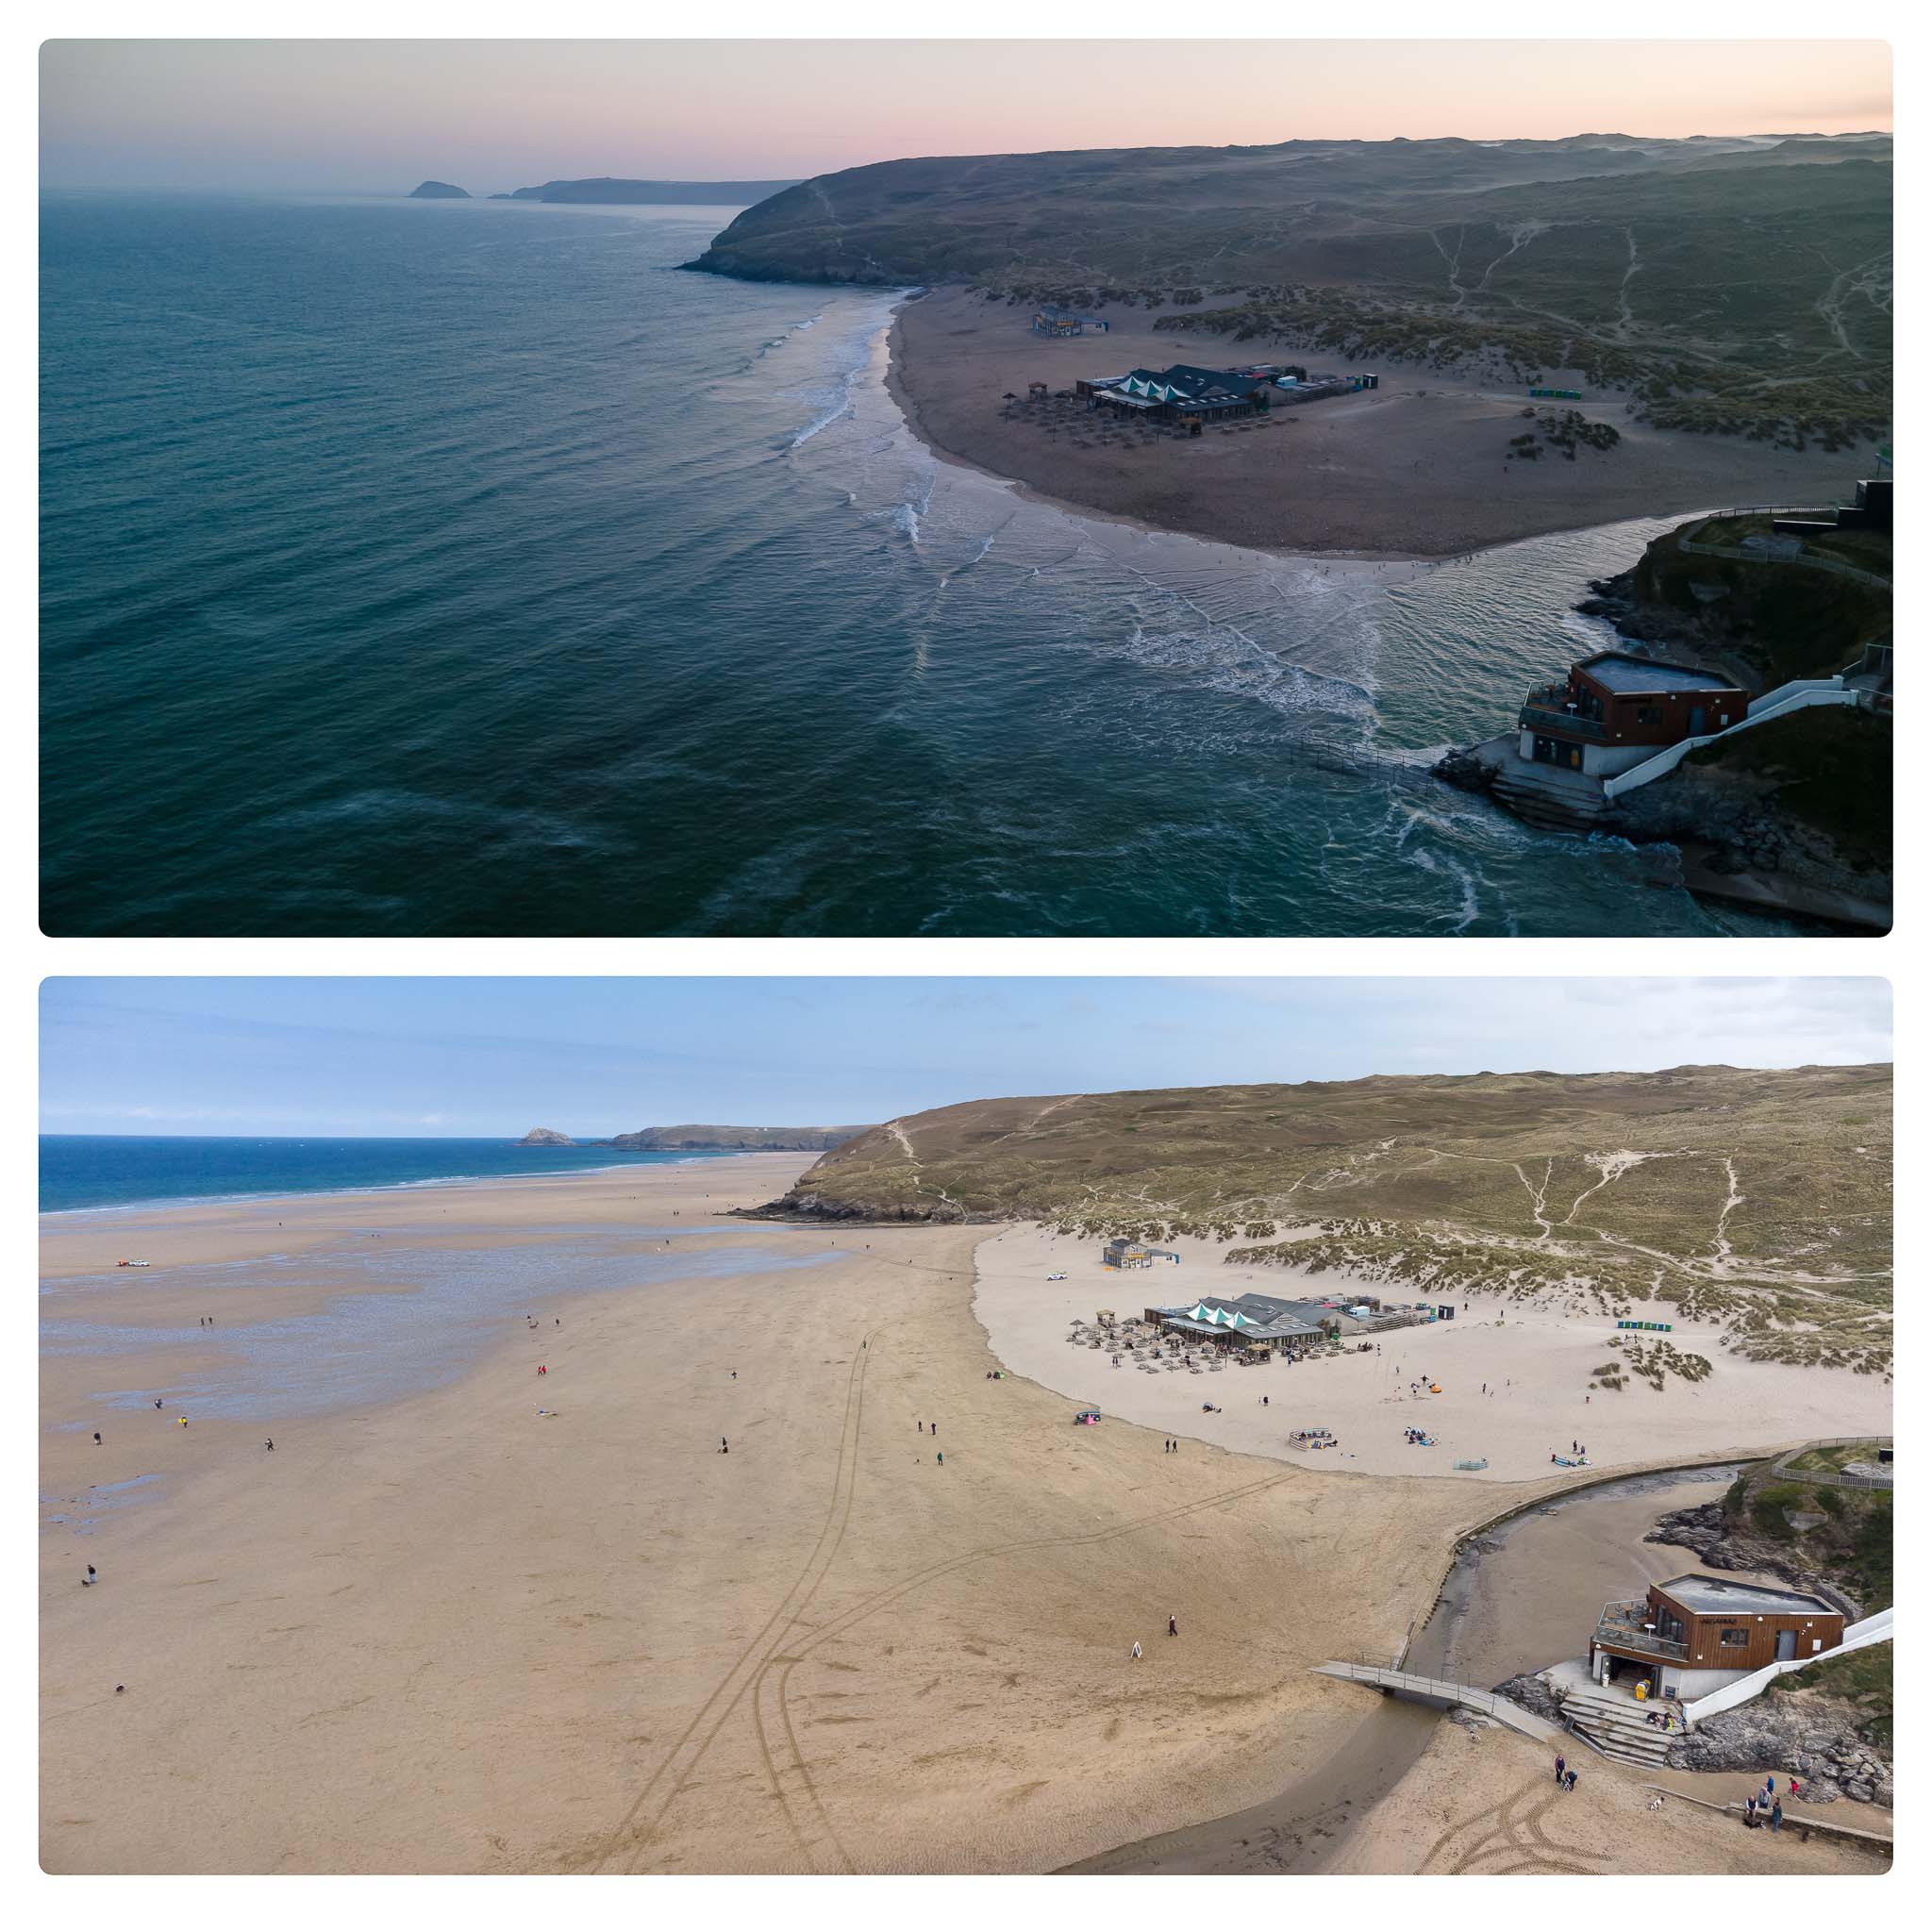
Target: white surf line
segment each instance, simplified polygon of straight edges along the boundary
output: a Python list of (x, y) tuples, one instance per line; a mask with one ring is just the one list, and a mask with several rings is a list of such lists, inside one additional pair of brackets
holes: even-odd
[(1719, 1260), (1728, 1260), (1732, 1255), (1732, 1244), (1724, 1232), (1729, 1213), (1744, 1200), (1740, 1194), (1733, 1157), (1725, 1156), (1724, 1165), (1728, 1180), (1728, 1193), (1720, 1213), (1714, 1241), (1714, 1257)]

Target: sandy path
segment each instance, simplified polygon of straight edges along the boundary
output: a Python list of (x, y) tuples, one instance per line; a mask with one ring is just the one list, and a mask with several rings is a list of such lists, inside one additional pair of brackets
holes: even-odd
[(1180, 362), (1216, 367), (1273, 357), (1340, 370), (1341, 361), (1196, 334), (1155, 331), (1156, 312), (1108, 308), (1109, 334), (1047, 341), (1030, 332), (1026, 311), (950, 287), (903, 307), (892, 327), (891, 386), (917, 434), (936, 450), (1080, 510), (1263, 550), (1437, 558), (1563, 530), (1757, 501), (1792, 505), (1848, 497), (1853, 479), (1869, 474), (1870, 453), (1796, 454), (1743, 440), (1659, 431), (1630, 420), (1621, 394), (1590, 398), (1575, 408), (1616, 426), (1624, 441), (1606, 455), (1582, 450), (1574, 463), (1550, 448), (1532, 465), (1507, 458), (1509, 439), (1525, 428), (1526, 391), (1412, 366), (1348, 366), (1382, 374), (1381, 391), (1295, 408), (1267, 428), (1124, 449), (1084, 445), (1001, 417), (1003, 395), (1041, 379), (1059, 391), (1076, 379)]
[[(1146, 1306), (1186, 1305), (1204, 1294), (1323, 1295), (1336, 1278), (1224, 1262), (1222, 1246), (1196, 1240), (1176, 1244), (1184, 1261), (1143, 1273), (1104, 1270), (1097, 1244), (1023, 1224), (1006, 1230), (980, 1250), (974, 1307), (994, 1349), (1017, 1373), (1139, 1424), (1316, 1470), (1436, 1477), (1455, 1494), (1473, 1482), (1519, 1483), (1572, 1476), (1550, 1459), (1580, 1440), (1595, 1468), (1667, 1462), (1801, 1441), (1811, 1434), (1890, 1426), (1892, 1390), (1882, 1379), (1834, 1370), (1794, 1370), (1734, 1358), (1710, 1325), (1679, 1324), (1672, 1341), (1712, 1361), (1713, 1375), (1695, 1386), (1671, 1376), (1661, 1393), (1636, 1377), (1619, 1393), (1590, 1390), (1592, 1370), (1620, 1356), (1608, 1344), (1616, 1319), (1558, 1305), (1505, 1304), (1458, 1297), (1458, 1320), (1386, 1334), (1376, 1354), (1343, 1353), (1297, 1363), (1193, 1368), (1145, 1373), (1126, 1356), (1116, 1369), (1107, 1355), (1067, 1341), (1071, 1321), (1111, 1307), (1123, 1322), (1139, 1322)], [(1290, 1432), (1313, 1425), (1332, 1429), (1341, 1446), (1314, 1452), (1294, 1449)], [(1474, 1476), (1453, 1469), (1455, 1460), (1488, 1458), (1489, 1470)], [(1403, 1432), (1415, 1425), (1436, 1439), (1432, 1448), (1408, 1444)], [(1409, 1393), (1425, 1374), (1443, 1393)], [(1043, 1281), (1056, 1269), (1068, 1272), (1067, 1282)]]

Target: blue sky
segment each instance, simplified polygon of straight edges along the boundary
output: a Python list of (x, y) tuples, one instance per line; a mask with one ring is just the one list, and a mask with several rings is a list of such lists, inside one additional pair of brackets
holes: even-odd
[(275, 978), (48, 979), (41, 994), (42, 1132), (177, 1135), (513, 1136), (539, 1123), (589, 1138), (649, 1123), (690, 1122), (791, 1123), (873, 1121), (976, 1097), (1203, 1084), (1348, 1078), (1375, 1074), (1643, 1070), (1703, 1062), (1768, 1067), (1890, 1059), (1890, 993), (1884, 982), (1855, 979), (964, 979)]

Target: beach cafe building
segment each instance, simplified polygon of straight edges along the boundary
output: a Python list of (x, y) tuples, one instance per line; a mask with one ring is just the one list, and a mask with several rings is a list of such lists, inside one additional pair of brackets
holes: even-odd
[(1846, 1619), (1836, 1607), (1814, 1596), (1694, 1573), (1650, 1586), (1646, 1596), (1607, 1604), (1591, 1641), (1591, 1676), (1598, 1684), (1626, 1686), (1643, 1683), (1649, 1695), (1692, 1701), (1774, 1662), (1805, 1660), (1841, 1644)]
[(1117, 379), (1086, 382), (1090, 404), (1109, 406), (1121, 412), (1138, 412), (1169, 422), (1192, 424), (1249, 416), (1267, 408), (1274, 390), (1266, 379), (1253, 379), (1235, 374), (1176, 364), (1160, 373), (1140, 368)]
[(1251, 1292), (1237, 1298), (1203, 1297), (1187, 1308), (1150, 1307), (1144, 1311), (1145, 1320), (1165, 1334), (1174, 1334), (1185, 1340), (1274, 1354), (1319, 1342), (1328, 1335), (1337, 1312), (1324, 1304), (1290, 1301)]
[(1611, 777), (1686, 738), (1718, 733), (1746, 716), (1750, 695), (1718, 673), (1605, 651), (1572, 666), (1565, 683), (1537, 687), (1525, 698), (1519, 717), (1520, 757), (1598, 776)]

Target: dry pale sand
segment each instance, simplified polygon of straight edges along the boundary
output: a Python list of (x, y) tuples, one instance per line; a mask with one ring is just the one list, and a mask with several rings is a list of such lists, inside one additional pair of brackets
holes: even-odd
[[(1454, 1531), (1519, 1495), (1507, 1483), (1312, 1472), (1187, 1439), (1171, 1457), (1152, 1432), (1120, 1421), (1076, 1429), (1065, 1398), (1025, 1380), (988, 1381), (995, 1360), (971, 1307), (976, 1228), (791, 1232), (817, 1266), (586, 1291), (533, 1333), (518, 1315), (457, 1380), (387, 1404), (279, 1423), (273, 1456), (245, 1422), (107, 1413), (107, 1461), (71, 1423), (95, 1357), (43, 1361), (42, 1492), (58, 1505), (103, 1475), (158, 1474), (150, 1499), (96, 1514), (92, 1530), (42, 1526), (41, 1856), (53, 1872), (1036, 1871), (1204, 1821), (1317, 1777), (1379, 1707), (1370, 1694), (1307, 1672), (1339, 1648), (1399, 1640), (1434, 1597)], [(92, 1274), (131, 1250), (175, 1263), (121, 1292), (137, 1318), (163, 1296), (192, 1319), (200, 1293), (266, 1313), (316, 1301), (253, 1259), (297, 1238), (319, 1266), (372, 1230), (474, 1245), (580, 1223), (647, 1231), (783, 1189), (796, 1165), (756, 1159), (591, 1178), (245, 1206), (53, 1225), (48, 1306), (111, 1321), (119, 1304)]]
[[(1669, 1376), (1663, 1392), (1636, 1378), (1618, 1393), (1589, 1390), (1592, 1369), (1618, 1357), (1614, 1319), (1547, 1305), (1502, 1304), (1486, 1298), (1441, 1297), (1459, 1305), (1457, 1322), (1407, 1328), (1378, 1338), (1380, 1354), (1340, 1353), (1292, 1364), (1204, 1366), (1145, 1374), (1125, 1356), (1117, 1369), (1107, 1355), (1068, 1341), (1071, 1322), (1111, 1307), (1122, 1320), (1140, 1319), (1145, 1307), (1252, 1290), (1291, 1297), (1330, 1292), (1337, 1279), (1263, 1266), (1225, 1266), (1221, 1245), (1196, 1240), (1176, 1244), (1184, 1262), (1131, 1274), (1104, 1269), (1097, 1240), (1060, 1237), (1035, 1224), (1012, 1226), (980, 1249), (975, 1307), (995, 1351), (1017, 1372), (1116, 1416), (1247, 1454), (1288, 1458), (1313, 1470), (1435, 1477), (1458, 1490), (1473, 1482), (1545, 1482), (1576, 1474), (1550, 1460), (1581, 1441), (1594, 1469), (1667, 1462), (1791, 1444), (1813, 1435), (1890, 1428), (1892, 1392), (1882, 1379), (1837, 1370), (1795, 1370), (1733, 1358), (1709, 1325), (1679, 1325), (1671, 1341), (1712, 1360), (1714, 1374), (1695, 1386)], [(1291, 1432), (1313, 1425), (1332, 1430), (1341, 1446), (1310, 1453), (1292, 1447)], [(1488, 1459), (1489, 1470), (1473, 1477), (1452, 1468), (1457, 1459)], [(1414, 1425), (1436, 1439), (1432, 1448), (1409, 1444), (1403, 1433)], [(1443, 1392), (1410, 1395), (1424, 1374)], [(1068, 1281), (1047, 1283), (1051, 1271), (1066, 1271)]]
[(1552, 1753), (1526, 1739), (1496, 1726), (1474, 1732), (1445, 1719), (1435, 1728), (1425, 1752), (1370, 1816), (1359, 1819), (1335, 1856), (1335, 1871), (1353, 1873), (1461, 1874), (1729, 1874), (1883, 1873), (1889, 1861), (1877, 1852), (1851, 1842), (1744, 1828), (1736, 1819), (1665, 1797), (1661, 1808), (1649, 1808), (1657, 1788), (1677, 1789), (1680, 1782), (1721, 1778), (1646, 1774), (1599, 1757), (1570, 1740), (1561, 1751), (1580, 1771), (1574, 1791), (1557, 1789)]
[(1580, 449), (1574, 464), (1550, 448), (1533, 464), (1507, 458), (1508, 440), (1525, 428), (1524, 390), (1486, 387), (1448, 374), (1365, 361), (1345, 370), (1379, 372), (1382, 389), (1293, 408), (1265, 429), (1157, 441), (1132, 450), (1074, 445), (1069, 436), (1002, 419), (1003, 395), (1042, 379), (1053, 390), (1071, 389), (1074, 380), (1184, 361), (1216, 367), (1272, 357), (1343, 370), (1340, 361), (1194, 334), (1155, 331), (1157, 314), (1108, 308), (1109, 333), (1050, 342), (1030, 332), (1027, 311), (949, 288), (906, 304), (892, 326), (891, 384), (916, 433), (937, 451), (1074, 508), (1142, 524), (1268, 550), (1439, 558), (1562, 530), (1751, 502), (1825, 503), (1869, 474), (1869, 453), (1790, 453), (1747, 441), (1661, 431), (1632, 422), (1620, 396), (1590, 399), (1575, 408), (1617, 426), (1624, 441), (1605, 455)]

